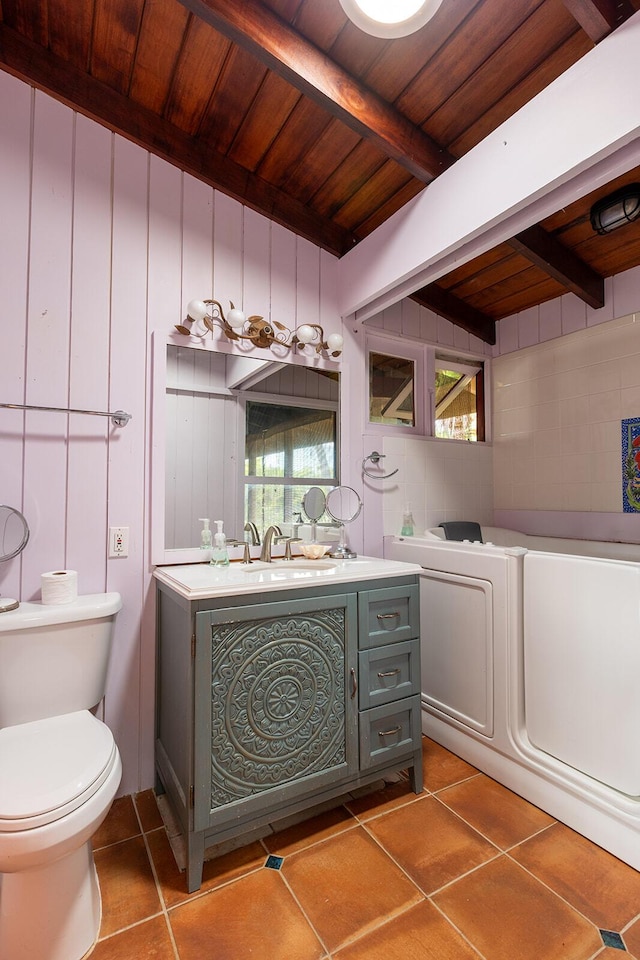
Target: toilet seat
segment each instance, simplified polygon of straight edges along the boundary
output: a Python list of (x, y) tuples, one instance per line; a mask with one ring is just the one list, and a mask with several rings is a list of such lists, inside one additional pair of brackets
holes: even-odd
[(86, 710), (0, 729), (0, 833), (28, 830), (56, 821), (80, 806), (95, 793), (107, 778), (117, 758), (116, 746), (110, 729)]

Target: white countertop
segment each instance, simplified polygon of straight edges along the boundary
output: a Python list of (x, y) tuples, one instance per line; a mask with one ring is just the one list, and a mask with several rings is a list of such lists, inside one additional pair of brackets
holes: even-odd
[(320, 585), (330, 585), (365, 580), (376, 580), (417, 574), (422, 569), (418, 564), (367, 557), (359, 557), (349, 560), (286, 561), (278, 560), (268, 563), (256, 561), (249, 565), (233, 562), (227, 567), (215, 567), (207, 563), (155, 567), (154, 577), (187, 599), (192, 600), (247, 594), (260, 594), (289, 589), (303, 589)]

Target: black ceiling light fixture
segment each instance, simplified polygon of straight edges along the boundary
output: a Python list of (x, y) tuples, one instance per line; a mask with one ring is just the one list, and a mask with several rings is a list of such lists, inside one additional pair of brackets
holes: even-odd
[(427, 23), (437, 11), (443, 0), (340, 0), (340, 4), (349, 18), (355, 25), (368, 34), (385, 39), (403, 37), (415, 32)]
[(625, 224), (633, 222), (640, 217), (640, 183), (631, 183), (596, 202), (592, 207), (590, 213), (591, 224), (594, 231), (602, 235), (607, 234)]

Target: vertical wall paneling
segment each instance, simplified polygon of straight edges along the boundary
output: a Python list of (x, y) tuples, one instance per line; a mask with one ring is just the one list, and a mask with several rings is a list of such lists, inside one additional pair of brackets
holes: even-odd
[[(40, 93), (36, 93), (34, 112), (33, 172), (28, 305), (28, 327), (26, 381), (26, 403), (66, 407), (69, 400), (70, 294), (72, 222), (72, 185), (74, 117), (70, 110)], [(62, 413), (28, 412), (25, 418), (26, 438), (24, 462), (25, 506), (32, 529), (32, 538), (23, 560), (22, 599), (38, 598), (41, 571), (66, 567), (68, 416)]]
[[(0, 169), (7, 173), (0, 177), (0, 203), (6, 228), (0, 231), (0, 324), (2, 331), (2, 348), (0, 352), (0, 402), (24, 403), (27, 326), (26, 322), (29, 242), (29, 220), (31, 177), (31, 124), (33, 92), (26, 86), (5, 73), (0, 73)], [(26, 513), (23, 499), (23, 434), (24, 414), (19, 411), (0, 409), (0, 501)], [(21, 597), (21, 574), (23, 558), (19, 557), (0, 563), (0, 591), (4, 596)]]
[[(116, 137), (114, 141), (109, 407), (128, 411), (134, 417), (124, 429), (109, 425), (108, 499), (108, 525), (126, 525), (130, 529), (129, 557), (107, 560), (107, 589), (120, 591), (124, 606), (118, 617), (105, 706), (105, 719), (114, 732), (122, 755), (124, 771), (121, 791), (125, 793), (137, 788), (144, 721), (140, 717), (140, 683), (149, 682), (148, 673), (153, 656), (152, 647), (147, 658), (142, 656), (143, 669), (141, 678), (141, 615), (149, 582), (145, 550), (146, 510), (146, 368), (147, 343), (148, 156), (129, 142)], [(107, 532), (106, 528), (98, 550), (106, 551)], [(153, 715), (150, 711), (147, 720), (153, 730)]]
[[(74, 155), (72, 279), (71, 300), (69, 402), (71, 407), (106, 411), (109, 403), (111, 234), (112, 134), (81, 116), (76, 116)], [(103, 592), (106, 579), (107, 447), (110, 421), (105, 418), (77, 415), (69, 417), (69, 465), (67, 489), (68, 516), (67, 527), (67, 565), (80, 573), (82, 593)]]
[(207, 299), (220, 296), (213, 291), (213, 241), (214, 219), (214, 192), (211, 187), (188, 175), (183, 176), (183, 218), (182, 263), (182, 286), (180, 308), (173, 320), (174, 324), (180, 323), (186, 315), (186, 304), (193, 299)]
[(304, 238), (296, 237), (297, 292), (296, 325), (305, 323), (316, 324), (320, 321), (319, 303), (320, 295), (320, 266), (319, 249)]
[(219, 301), (226, 313), (230, 300), (239, 308), (243, 308), (242, 298), (243, 284), (243, 207), (224, 194), (216, 193), (214, 211), (214, 297)]
[(295, 325), (296, 291), (296, 242), (295, 235), (278, 224), (272, 223), (271, 228), (270, 262), (271, 284), (270, 316), (273, 321), (281, 322), (292, 329)]
[(245, 207), (243, 214), (243, 241), (244, 269), (242, 295), (245, 313), (249, 315), (258, 315), (269, 319), (270, 307), (270, 222), (262, 216)]

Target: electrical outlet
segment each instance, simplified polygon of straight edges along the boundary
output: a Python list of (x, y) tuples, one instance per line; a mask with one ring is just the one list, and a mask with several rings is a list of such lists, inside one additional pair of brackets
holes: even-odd
[(129, 548), (129, 528), (120, 526), (109, 527), (109, 539), (108, 558), (123, 558), (128, 556)]

